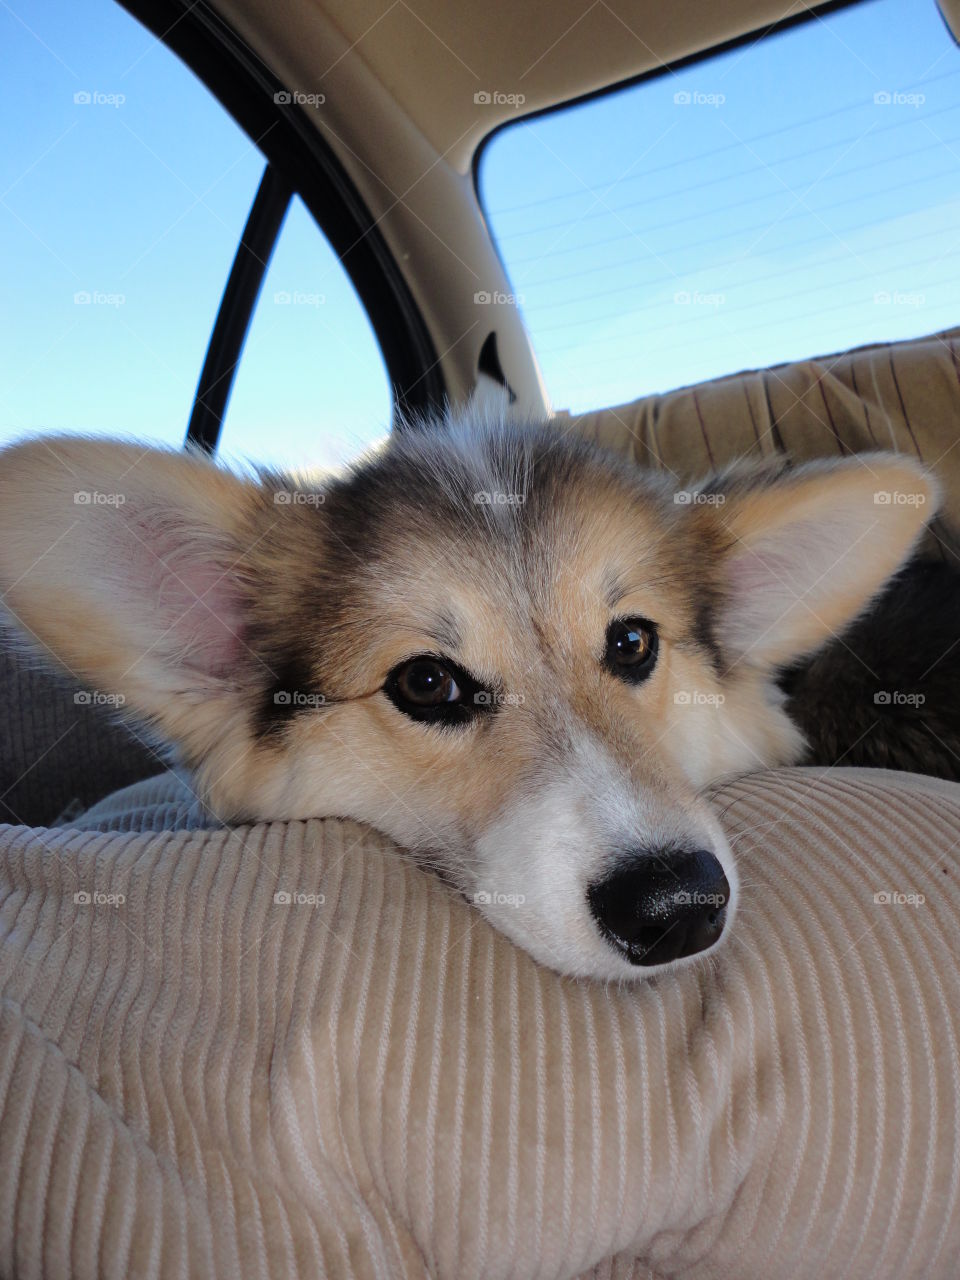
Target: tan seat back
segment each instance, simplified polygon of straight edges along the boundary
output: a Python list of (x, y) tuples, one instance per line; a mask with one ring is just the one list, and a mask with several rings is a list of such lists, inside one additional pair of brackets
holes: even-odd
[(960, 529), (960, 350), (959, 328), (907, 342), (873, 345), (834, 355), (743, 373), (582, 415), (558, 415), (559, 421), (606, 446), (624, 452), (643, 465), (670, 470), (682, 485), (740, 458), (759, 458), (785, 452), (799, 460), (889, 449), (918, 456), (937, 471), (947, 491), (942, 518), (935, 523), (927, 549), (956, 554), (960, 547), (952, 530)]

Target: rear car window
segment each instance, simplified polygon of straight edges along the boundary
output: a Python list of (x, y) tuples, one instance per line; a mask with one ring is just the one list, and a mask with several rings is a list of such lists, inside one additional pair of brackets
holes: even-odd
[(933, 0), (864, 0), (591, 100), (508, 126), (494, 135), (482, 153), (478, 173), (480, 194), (555, 407), (584, 411), (733, 372), (873, 342), (908, 338), (960, 323), (960, 53)]

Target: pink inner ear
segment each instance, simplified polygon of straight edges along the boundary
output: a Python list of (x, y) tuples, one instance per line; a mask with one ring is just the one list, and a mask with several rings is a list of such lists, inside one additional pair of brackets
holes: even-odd
[(121, 526), (114, 544), (114, 585), (129, 607), (137, 610), (143, 631), (152, 636), (153, 653), (175, 667), (218, 680), (233, 673), (245, 657), (243, 600), (236, 568), (241, 553), (218, 530), (185, 521), (177, 511), (142, 507), (137, 511), (120, 508)]
[(196, 564), (182, 566), (177, 570), (178, 578), (168, 574), (160, 595), (166, 610), (172, 615), (172, 635), (183, 640), (179, 661), (182, 667), (220, 679), (235, 671), (245, 652), (242, 634), (243, 624), (240, 595), (235, 580), (216, 565)]
[(754, 597), (772, 590), (779, 598), (794, 599), (819, 588), (829, 592), (833, 580), (846, 578), (851, 567), (847, 559), (851, 541), (855, 534), (847, 520), (825, 518), (817, 521), (803, 520), (760, 539), (755, 547), (740, 547), (733, 553), (730, 568), (730, 581), (737, 598)]
[(735, 553), (731, 562), (729, 576), (730, 584), (735, 598), (739, 600), (748, 595), (762, 591), (771, 584), (776, 584), (779, 578), (789, 577), (790, 566), (788, 557), (767, 551), (763, 554), (751, 549)]
[(730, 566), (729, 577), (732, 599), (736, 607), (747, 610), (751, 615), (770, 615), (770, 621), (777, 611), (783, 611), (804, 594), (829, 563), (823, 559), (821, 548), (805, 544), (801, 537), (792, 546), (772, 544), (749, 550), (744, 549), (735, 555)]
[(811, 621), (816, 631), (816, 612), (849, 590), (850, 584), (863, 574), (855, 543), (862, 523), (839, 516), (805, 519), (760, 536), (751, 548), (742, 544), (733, 551), (728, 566), (729, 597), (725, 625), (729, 643), (759, 655), (772, 646), (788, 652), (794, 643), (799, 653), (810, 646)]

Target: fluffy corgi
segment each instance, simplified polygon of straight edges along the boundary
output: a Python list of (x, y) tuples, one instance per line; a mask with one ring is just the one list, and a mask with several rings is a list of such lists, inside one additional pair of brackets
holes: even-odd
[(14, 625), (85, 684), (112, 691), (179, 751), (212, 813), (229, 822), (339, 815), (372, 824), (436, 869), (521, 947), (565, 974), (618, 980), (697, 960), (730, 930), (738, 901), (735, 861), (701, 789), (725, 775), (800, 760), (807, 748), (776, 681), (781, 670), (816, 652), (861, 614), (908, 558), (939, 500), (935, 480), (917, 463), (899, 455), (870, 454), (794, 468), (721, 474), (693, 493), (548, 426), (479, 419), (468, 413), (402, 432), (346, 473), (320, 482), (234, 474), (199, 456), (76, 437), (36, 439), (0, 453), (0, 589)]

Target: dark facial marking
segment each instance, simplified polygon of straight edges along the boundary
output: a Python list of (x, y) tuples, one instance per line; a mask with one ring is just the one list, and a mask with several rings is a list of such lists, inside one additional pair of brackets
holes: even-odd
[(298, 715), (314, 713), (325, 705), (326, 701), (316, 685), (315, 675), (303, 655), (291, 652), (281, 659), (270, 663), (274, 677), (260, 695), (253, 726), (254, 735), (259, 739), (281, 735)]
[(692, 634), (695, 641), (708, 655), (715, 672), (719, 675), (723, 670), (723, 659), (720, 646), (716, 638), (713, 602), (707, 591), (703, 598), (696, 602)]

